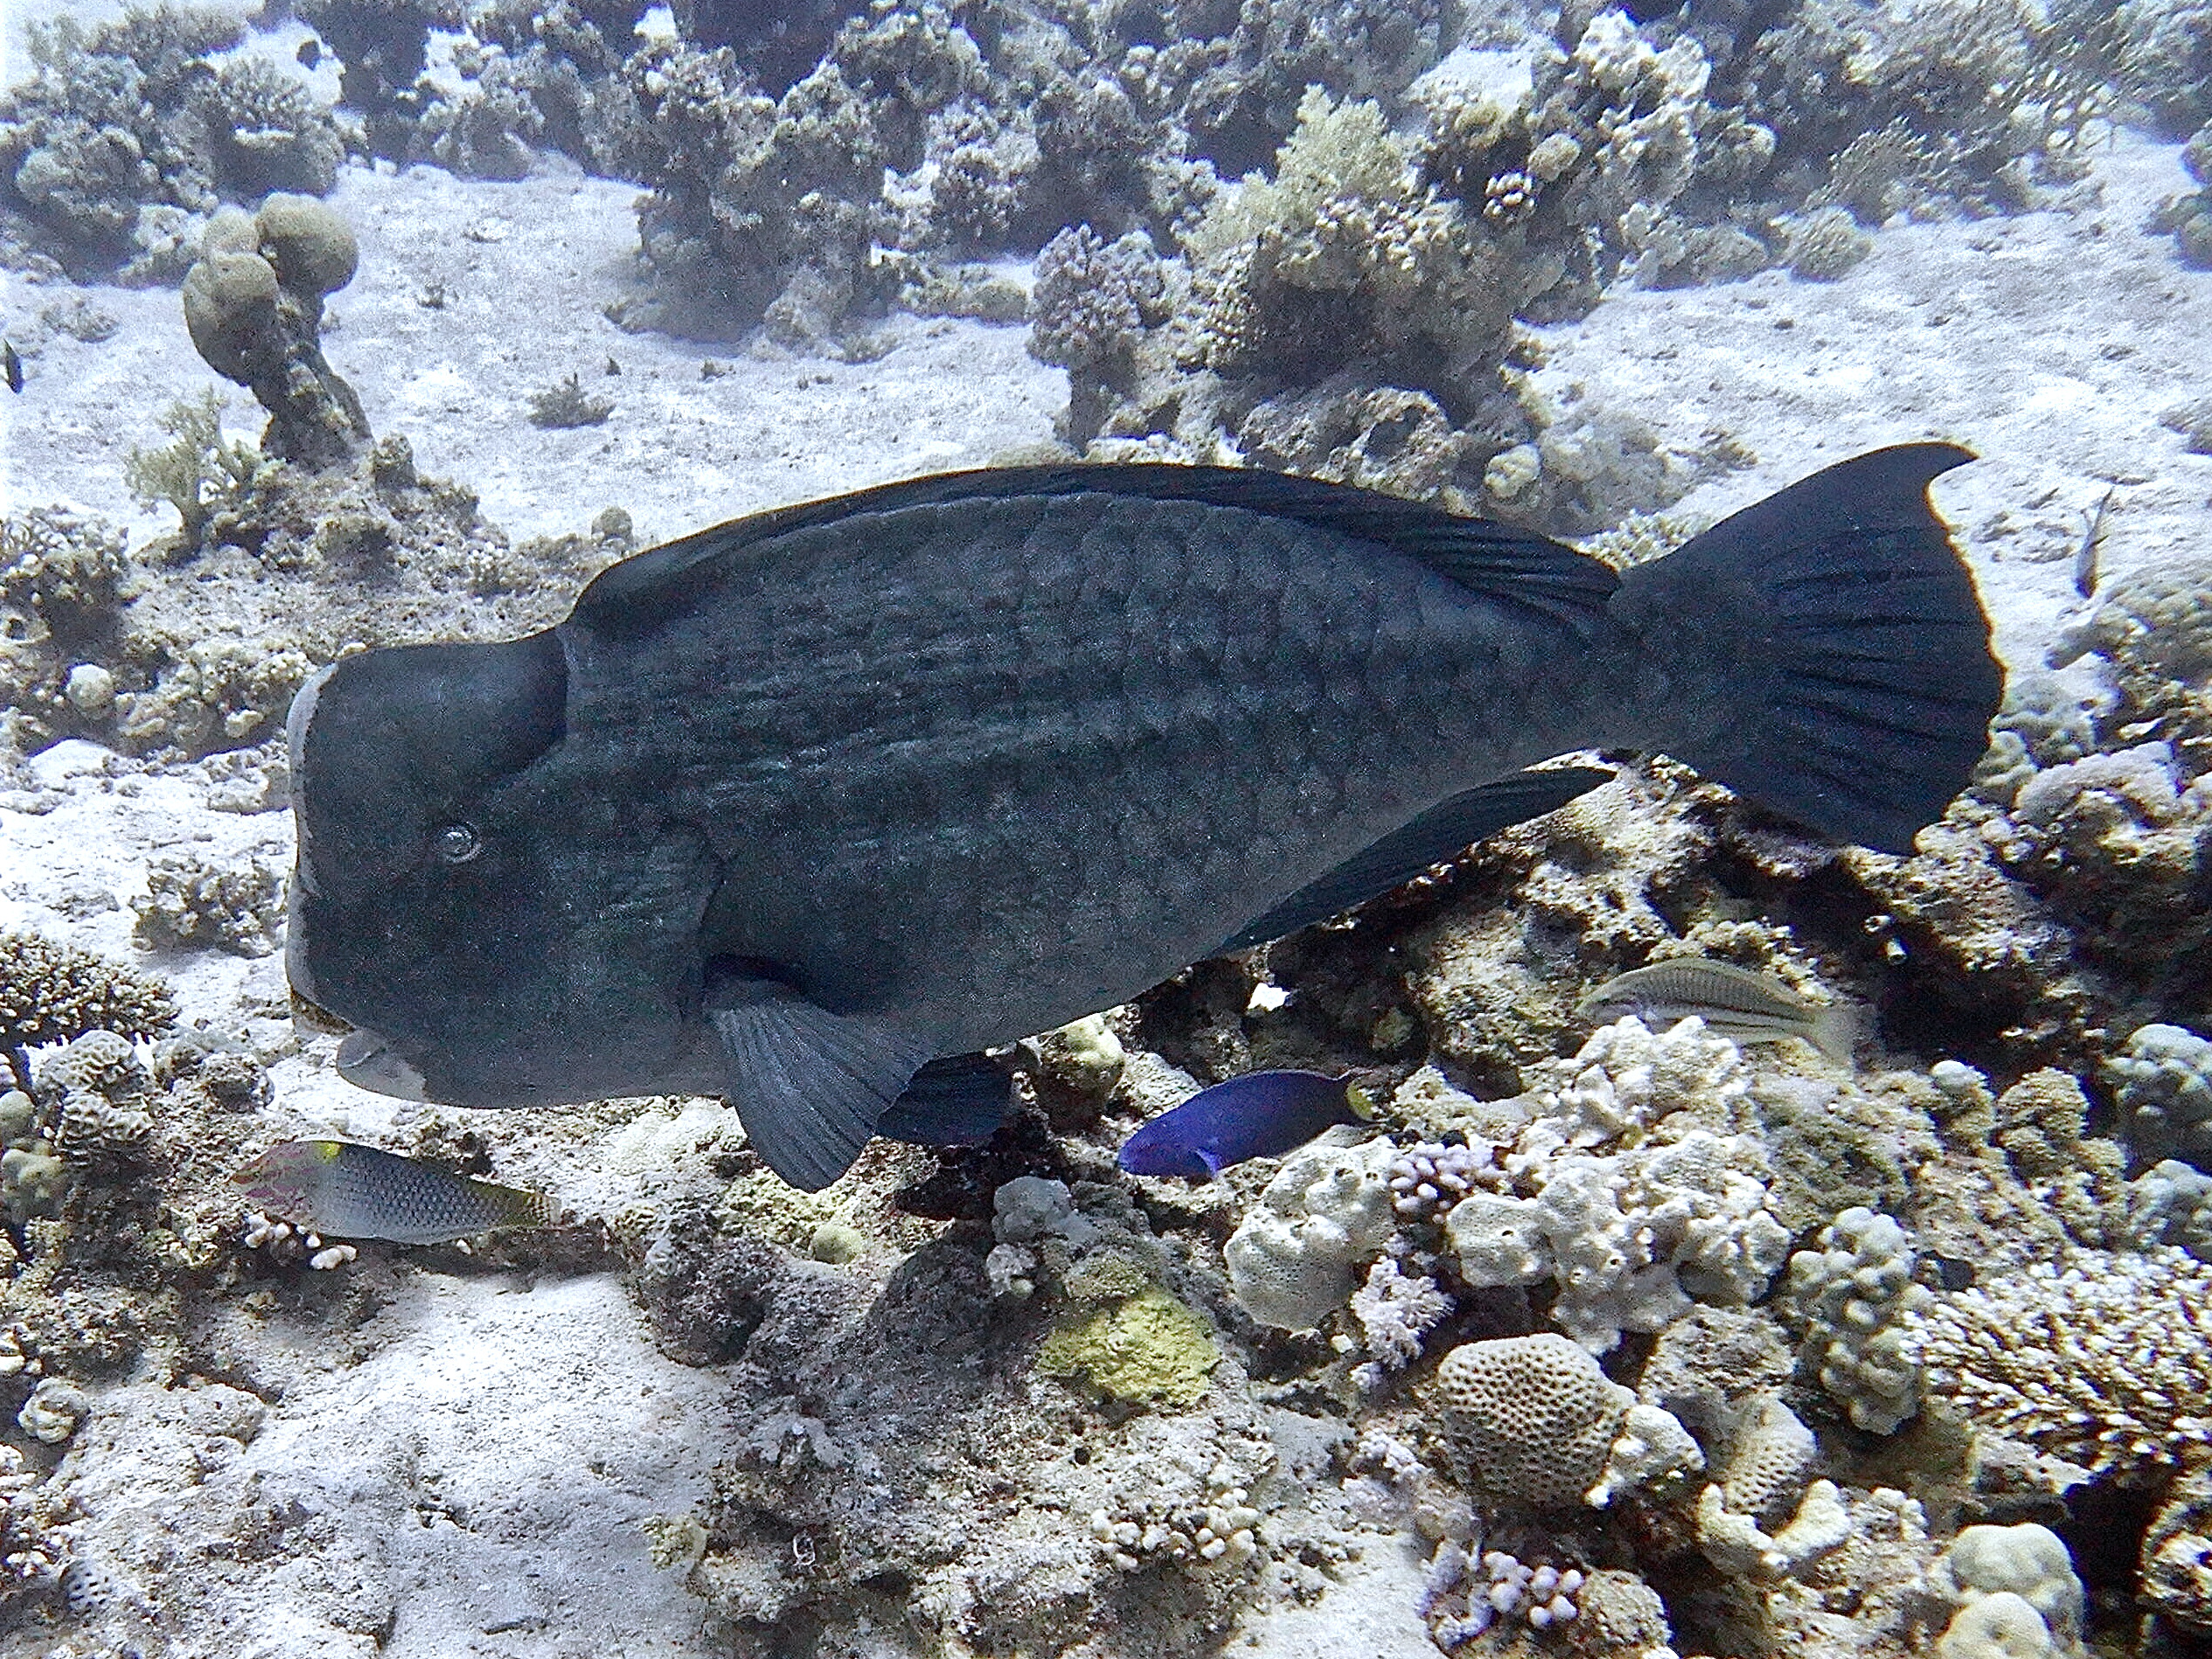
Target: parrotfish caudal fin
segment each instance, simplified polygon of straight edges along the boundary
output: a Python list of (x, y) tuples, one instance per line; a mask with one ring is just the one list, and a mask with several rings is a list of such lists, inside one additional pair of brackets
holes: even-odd
[(1938, 818), (1985, 752), (2002, 683), (1972, 580), (1925, 494), (1932, 478), (1974, 457), (1958, 446), (1925, 442), (1873, 451), (1827, 469), (1722, 522), (1666, 557), (1627, 571), (1610, 610), (1639, 636), (1644, 665), (1665, 684), (1654, 689), (1646, 674), (1639, 698), (1657, 691), (1652, 743), (1764, 806), (1839, 840), (1909, 854), (1916, 830)]

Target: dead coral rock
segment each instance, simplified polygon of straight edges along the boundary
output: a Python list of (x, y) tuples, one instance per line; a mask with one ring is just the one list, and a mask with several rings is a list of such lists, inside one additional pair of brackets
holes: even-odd
[(2140, 1561), (2142, 1600), (2162, 1619), (2173, 1621), (2177, 1632), (2202, 1638), (2212, 1635), (2212, 1470), (2200, 1469), (2179, 1481), (2151, 1521), (2144, 1538)]
[(238, 955), (257, 958), (278, 949), (283, 927), (285, 878), (278, 865), (256, 858), (240, 864), (217, 864), (190, 853), (163, 855), (149, 867), (149, 893), (134, 902), (139, 938), (158, 948), (219, 948)]
[(1479, 484), (1481, 465), (1489, 459), (1478, 440), (1454, 429), (1441, 406), (1428, 393), (1394, 387), (1353, 389), (1331, 385), (1309, 392), (1269, 399), (1255, 406), (1237, 432), (1249, 463), (1419, 500), (1439, 500), (1456, 510), (1472, 510), (1471, 488)]
[(1921, 832), (1915, 857), (1901, 858), (1854, 847), (1842, 850), (1840, 866), (1871, 901), (1867, 933), (1881, 943), (1892, 965), (1889, 995), (1884, 997), (1884, 1019), (1909, 1041), (1930, 1026), (1930, 1012), (1940, 1011), (1941, 1029), (1988, 1029), (1997, 1031), (2006, 1051), (2028, 1064), (2062, 1062), (2086, 1051), (2083, 1033), (2099, 1022), (2105, 992), (2077, 960), (2075, 936), (2028, 885), (2006, 875), (1979, 832), (1949, 818)]
[(1777, 1322), (1766, 1313), (1701, 1306), (1662, 1331), (1640, 1380), (1638, 1397), (1669, 1412), (1713, 1454), (1715, 1466), (1724, 1466), (1733, 1434), (1749, 1413), (1791, 1379), (1795, 1361)]
[(2021, 1181), (2043, 1194), (2074, 1241), (2090, 1247), (2110, 1247), (2125, 1229), (2126, 1152), (2117, 1141), (2083, 1135), (2090, 1105), (2078, 1080), (2069, 1073), (2045, 1067), (2022, 1079), (1997, 1099), (1995, 1141)]
[(0, 523), (0, 641), (30, 640), (42, 635), (59, 646), (77, 646), (97, 641), (112, 631), (117, 621), (129, 567), (122, 530), (56, 506), (11, 514)]
[(1450, 906), (1402, 946), (1406, 982), (1441, 1059), (1459, 1066), (1489, 1093), (1517, 1093), (1521, 1067), (1561, 1052), (1582, 1024), (1576, 1010), (1592, 980), (1635, 964), (1677, 934), (1669, 916), (1713, 854), (1713, 834), (1694, 807), (1722, 799), (1718, 790), (1666, 775), (1624, 773), (1618, 780), (1546, 818), (1489, 838), (1455, 866)]

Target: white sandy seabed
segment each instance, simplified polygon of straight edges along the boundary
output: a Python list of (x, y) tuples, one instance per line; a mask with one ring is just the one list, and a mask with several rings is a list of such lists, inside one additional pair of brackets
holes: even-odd
[[(269, 1324), (245, 1363), (273, 1406), (219, 1385), (190, 1392), (133, 1382), (99, 1396), (66, 1461), (89, 1530), (264, 1536), (267, 1550), (212, 1580), (172, 1651), (236, 1656), (685, 1656), (710, 1653), (698, 1603), (649, 1559), (642, 1522), (699, 1503), (725, 1445), (719, 1376), (661, 1357), (615, 1280), (434, 1273), (367, 1253), (380, 1305), (335, 1350), (329, 1332)], [(1967, 545), (2008, 662), (2033, 666), (2069, 610), (2084, 512), (2117, 484), (2103, 551), (2106, 577), (2204, 548), (2212, 458), (2188, 455), (2158, 414), (2203, 390), (2203, 342), (2212, 338), (2212, 274), (2185, 271), (2145, 220), (2160, 198), (2187, 186), (2174, 149), (2122, 135), (2069, 208), (2000, 220), (1893, 226), (1842, 281), (1810, 284), (1775, 272), (1734, 286), (1612, 297), (1583, 323), (1548, 330), (1547, 387), (1635, 415), (1687, 453), (1728, 432), (1757, 462), (1701, 488), (1680, 510), (1719, 516), (1834, 459), (1886, 442), (1933, 436), (1965, 442), (1984, 459), (1937, 482), (1935, 497)], [(1065, 381), (1026, 357), (1021, 329), (900, 319), (888, 355), (866, 364), (725, 356), (732, 371), (703, 382), (699, 347), (616, 330), (599, 308), (631, 277), (631, 190), (558, 171), (516, 184), (469, 184), (417, 169), (350, 172), (332, 201), (361, 233), (363, 274), (337, 301), (328, 355), (361, 392), (376, 430), (406, 434), (422, 468), (478, 489), (486, 515), (516, 537), (579, 528), (605, 504), (625, 506), (646, 542), (747, 510), (933, 469), (972, 464), (1047, 434)], [(288, 857), (289, 816), (212, 811), (198, 773), (119, 779), (89, 745), (67, 743), (34, 763), (62, 803), (38, 816), (0, 809), (0, 921), (127, 957), (132, 900), (161, 850)], [(210, 381), (186, 342), (174, 292), (97, 292), (122, 327), (98, 346), (54, 336), (9, 416), (0, 490), (8, 510), (61, 501), (154, 531), (122, 486), (121, 461), (160, 400)], [(1369, 1548), (1318, 1606), (1257, 1611), (1235, 1649), (1260, 1659), (1346, 1654), (1432, 1659), (1413, 1607), (1420, 1576), (1411, 1548)], [(581, 1211), (628, 1184), (686, 1181), (679, 1132), (664, 1136), (665, 1159), (632, 1136), (553, 1132), (514, 1176), (545, 1181)], [(284, 1046), (281, 966), (206, 954), (161, 960), (192, 1021)], [(336, 1080), (321, 1042), (278, 1060), (269, 1135), (378, 1134), (393, 1107)], [(618, 415), (606, 427), (543, 434), (522, 418), (526, 394), (613, 357)], [(0, 306), (19, 318), (58, 296), (0, 275)], [(435, 311), (416, 300), (435, 281), (455, 297)], [(261, 1420), (240, 1450), (238, 1414)]]

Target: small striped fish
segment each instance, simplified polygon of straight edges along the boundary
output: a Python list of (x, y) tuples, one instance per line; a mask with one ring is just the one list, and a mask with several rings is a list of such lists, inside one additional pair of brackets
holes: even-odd
[(1625, 973), (1602, 986), (1579, 1006), (1582, 1019), (1600, 1025), (1633, 1014), (1656, 1031), (1693, 1016), (1702, 1019), (1711, 1031), (1741, 1045), (1800, 1038), (1839, 1065), (1848, 1065), (1856, 1032), (1854, 1012), (1847, 1004), (1813, 1004), (1770, 975), (1708, 957), (1682, 957), (1661, 961)]
[(422, 1245), (444, 1242), (499, 1228), (550, 1226), (557, 1216), (557, 1205), (545, 1195), (459, 1176), (438, 1167), (357, 1143), (317, 1139), (285, 1142), (272, 1148), (231, 1177), (252, 1203), (271, 1216), (321, 1235)]

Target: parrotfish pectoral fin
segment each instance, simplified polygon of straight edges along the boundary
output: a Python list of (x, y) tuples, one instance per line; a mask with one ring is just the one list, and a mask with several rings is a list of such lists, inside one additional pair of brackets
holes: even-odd
[(1972, 579), (1925, 493), (1933, 478), (1974, 458), (1956, 445), (1919, 442), (1871, 452), (1828, 468), (1728, 518), (1668, 556), (1629, 570), (1612, 607), (1667, 681), (1675, 708), (1651, 710), (1654, 744), (1772, 809), (1837, 839), (1908, 854), (1917, 830), (1937, 818), (1984, 753), (2002, 681)]
[(728, 978), (713, 984), (708, 1017), (724, 1047), (730, 1098), (753, 1146), (780, 1177), (802, 1190), (819, 1190), (842, 1176), (854, 1161), (892, 1104), (929, 1057), (928, 1045), (873, 1020), (831, 1014), (782, 983), (768, 980)]
[(1496, 831), (1553, 811), (1613, 777), (1610, 771), (1584, 767), (1562, 767), (1519, 773), (1446, 799), (1276, 906), (1214, 951), (1216, 955), (1256, 946), (1335, 915), (1401, 885)]
[(1012, 1104), (1011, 1073), (986, 1054), (979, 1052), (933, 1059), (921, 1068), (876, 1124), (877, 1135), (911, 1144), (932, 1146), (974, 1145), (986, 1141), (1007, 1121)]

